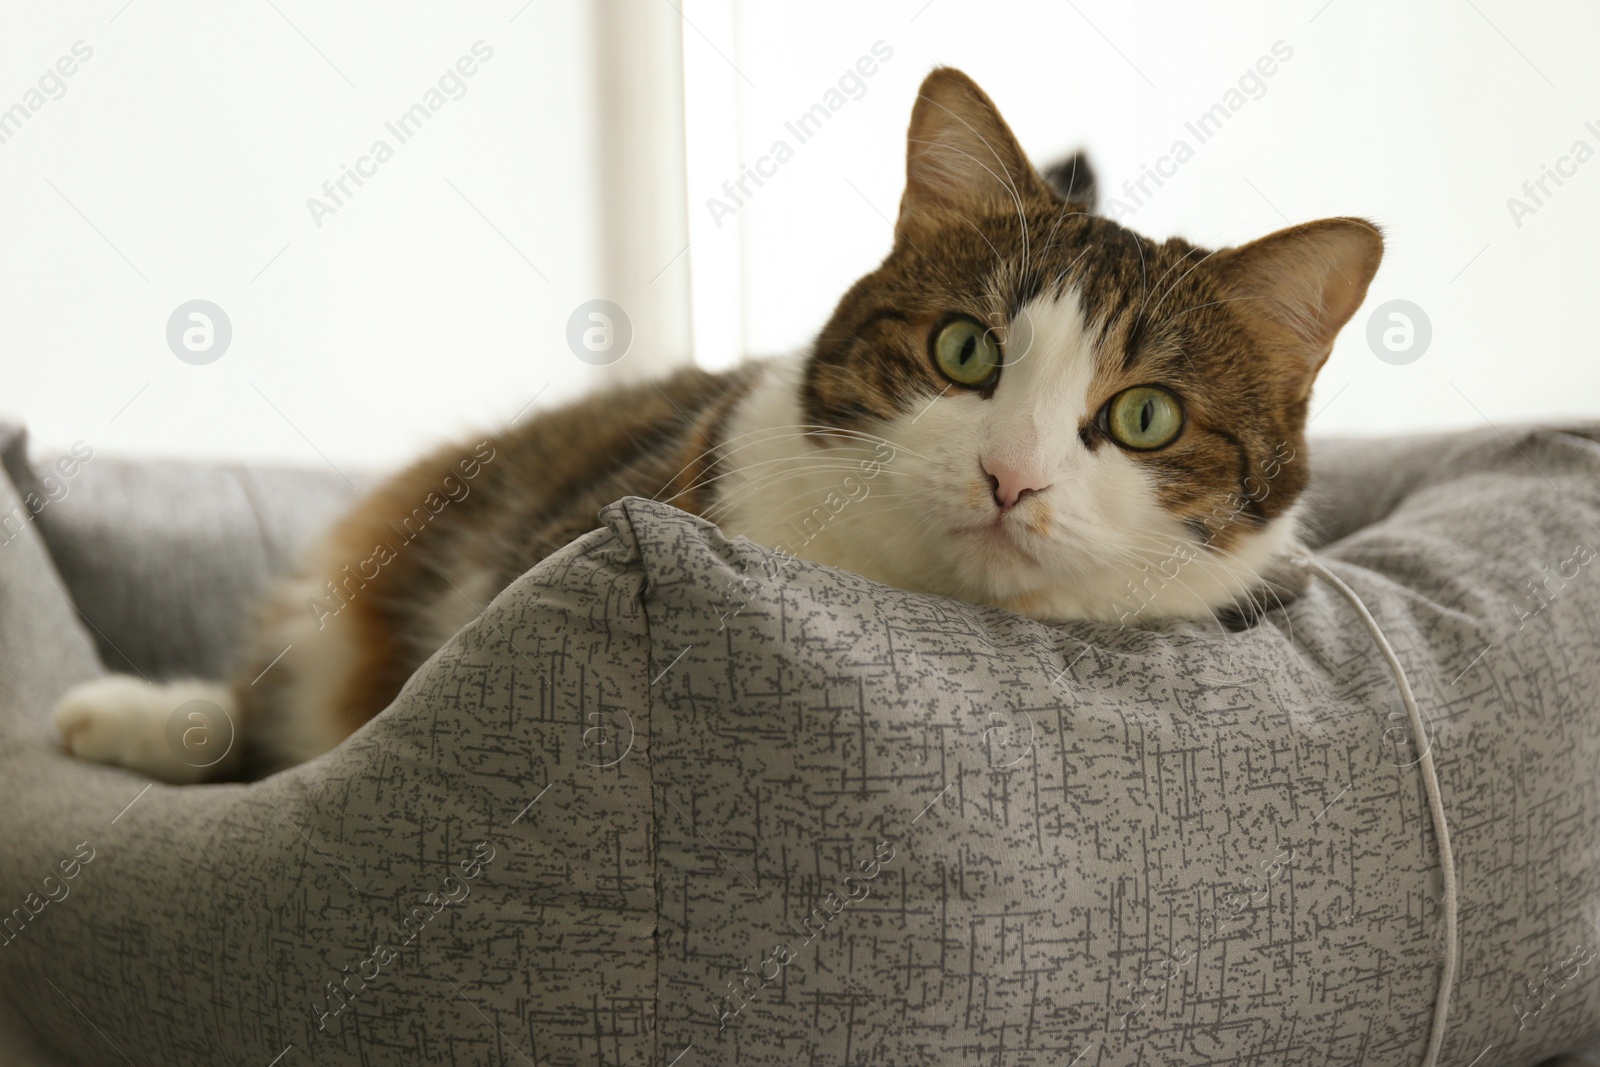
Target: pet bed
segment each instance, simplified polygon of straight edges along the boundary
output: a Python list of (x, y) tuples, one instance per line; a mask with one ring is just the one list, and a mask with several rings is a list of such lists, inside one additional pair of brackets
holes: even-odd
[[(631, 498), (608, 507), (601, 528), (524, 574), (420, 669), (384, 713), (331, 754), (255, 784), (173, 788), (62, 755), (47, 712), (66, 687), (109, 668), (157, 677), (224, 672), (255, 593), (354, 493), (336, 476), (94, 458), (65, 468), (6, 433), (0, 518), (0, 914), (0, 987), (12, 1032), (44, 1061), (83, 1064), (602, 1064), (715, 1065), (1420, 1064), (1428, 1050), (1450, 943), (1458, 949), (1440, 1063), (1527, 1065), (1600, 1038), (1600, 442), (1600, 428), (1574, 426), (1316, 446), (1315, 557), (1360, 598), (1358, 606), (1327, 580), (1249, 626), (1044, 624), (790, 560), (659, 503)], [(1427, 775), (1436, 775), (1455, 865), (1447, 894)], [(1414, 730), (1385, 646), (1410, 683), (1423, 729)]]

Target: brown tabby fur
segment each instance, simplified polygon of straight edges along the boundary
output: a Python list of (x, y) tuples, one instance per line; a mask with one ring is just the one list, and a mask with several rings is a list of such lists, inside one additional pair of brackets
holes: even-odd
[[(399, 528), (450, 475), (460, 480), (459, 463), (473, 455), (471, 447), (448, 446), (411, 465), (370, 494), (330, 533), (331, 556), (341, 564), (368, 558), (377, 544), (398, 548), (392, 561), (352, 591), (337, 567), (327, 578), (350, 595), (339, 617), (359, 646), (360, 665), (350, 673), (350, 688), (338, 702), (341, 732), (348, 735), (388, 705), (414, 669), (436, 649), (416, 640), (417, 612), (448, 592), (459, 596), (470, 617), (486, 605), (459, 591), (474, 570), (489, 568), (496, 593), (544, 557), (597, 526), (601, 506), (627, 495), (653, 496), (697, 514), (709, 505), (720, 425), (749, 383), (749, 368), (719, 375), (688, 368), (661, 382), (604, 392), (486, 438), (495, 455), (471, 481), (471, 493), (432, 516), (413, 542)], [(273, 715), (282, 692), (278, 670), (260, 673), (284, 648), (273, 636), (287, 616), (308, 611), (303, 600), (270, 600), (257, 629), (262, 638), (234, 682), (248, 741)], [(246, 763), (272, 765), (271, 753), (249, 753)]]

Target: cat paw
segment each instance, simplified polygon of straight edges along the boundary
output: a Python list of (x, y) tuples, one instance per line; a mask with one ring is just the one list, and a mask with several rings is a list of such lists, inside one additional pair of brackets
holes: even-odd
[[(154, 685), (127, 675), (112, 675), (74, 686), (54, 707), (53, 720), (68, 752), (81, 759), (128, 768), (163, 781), (181, 784), (213, 779), (226, 768), (233, 743), (232, 695), (226, 686), (191, 681)], [(192, 703), (191, 707), (173, 724), (175, 714)]]

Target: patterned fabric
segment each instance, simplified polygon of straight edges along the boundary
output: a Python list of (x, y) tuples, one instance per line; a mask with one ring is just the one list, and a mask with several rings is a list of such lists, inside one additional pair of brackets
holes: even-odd
[[(1600, 715), (1600, 427), (1319, 447), (1321, 558), (1360, 594), (1398, 652), (1430, 727), (1412, 738), (1394, 681), (1352, 609), (1323, 586), (1239, 633), (1196, 624), (1051, 626), (786, 559), (664, 505), (632, 498), (606, 509), (606, 525), (526, 574), (422, 668), (384, 714), (327, 757), (254, 785), (170, 788), (61, 757), (45, 718), (59, 690), (97, 670), (92, 653), (140, 630), (147, 645), (170, 623), (127, 595), (98, 612), (87, 560), (125, 557), (138, 578), (155, 576), (135, 539), (102, 507), (127, 470), (108, 464), (1, 546), (0, 797), (8, 814), (0, 865), (0, 910), (23, 909), (0, 943), (0, 994), (36, 1041), (74, 1063), (783, 1065), (1416, 1064), (1425, 1046), (1442, 960), (1438, 850), (1415, 760), (1426, 745), (1438, 761), (1460, 881), (1460, 965), (1442, 1063), (1527, 1064), (1600, 1038)], [(182, 531), (210, 513), (218, 552), (280, 566), (265, 534), (235, 537), (202, 498), (168, 492), (163, 523)], [(195, 599), (174, 633), (213, 615), (238, 620), (248, 589)]]

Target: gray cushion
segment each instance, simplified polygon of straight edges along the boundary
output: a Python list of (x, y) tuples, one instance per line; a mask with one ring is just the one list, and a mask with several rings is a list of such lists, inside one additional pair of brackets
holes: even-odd
[(55, 478), (53, 494), (40, 484), (40, 474), (24, 463), (10, 465), (19, 490), (49, 501), (38, 513), (37, 524), (76, 604), (86, 609), (102, 660), (110, 670), (162, 678), (184, 673), (224, 677), (252, 619), (249, 604), (271, 576), (286, 571), (310, 539), (347, 507), (357, 488), (369, 481), (356, 475), (353, 484), (332, 473), (256, 469), (199, 463), (137, 463), (96, 454), (67, 479), (53, 468), (68, 452), (45, 465)]
[[(1352, 609), (1323, 586), (1238, 634), (1177, 622), (1139, 631), (1089, 623), (1050, 626), (788, 560), (657, 503), (631, 499), (607, 509), (607, 525), (524, 575), (420, 670), (389, 709), (334, 753), (256, 785), (170, 788), (60, 757), (41, 724), (56, 692), (92, 671), (90, 631), (49, 587), (57, 544), (85, 599), (116, 585), (104, 556), (155, 582), (177, 565), (140, 570), (143, 544), (176, 544), (206, 574), (255, 533), (225, 492), (164, 492), (162, 514), (119, 525), (95, 492), (47, 508), (23, 539), (0, 547), (0, 633), (6, 652), (0, 778), (10, 837), (0, 856), (0, 902), (18, 906), (84, 844), (95, 855), (0, 953), (0, 988), (39, 1041), (80, 1063), (390, 1063), (969, 1064), (1416, 1063), (1425, 1045), (1441, 964), (1439, 853), (1415, 760), (1420, 742), (1438, 759), (1461, 885), (1460, 966), (1443, 1063), (1530, 1063), (1600, 1037), (1599, 820), (1600, 571), (1586, 563), (1535, 613), (1525, 583), (1600, 545), (1600, 429), (1586, 428), (1335, 445), (1317, 452), (1322, 558), (1358, 591), (1397, 650), (1430, 724), (1426, 740), (1407, 738), (1394, 682)], [(207, 606), (213, 586), (122, 596), (94, 621), (170, 668), (216, 666), (224, 652), (193, 639), (196, 619), (239, 610), (284, 554), (257, 547), (262, 564)], [(328, 982), (359, 990), (335, 1015)], [(285, 546), (307, 529), (283, 523)]]

